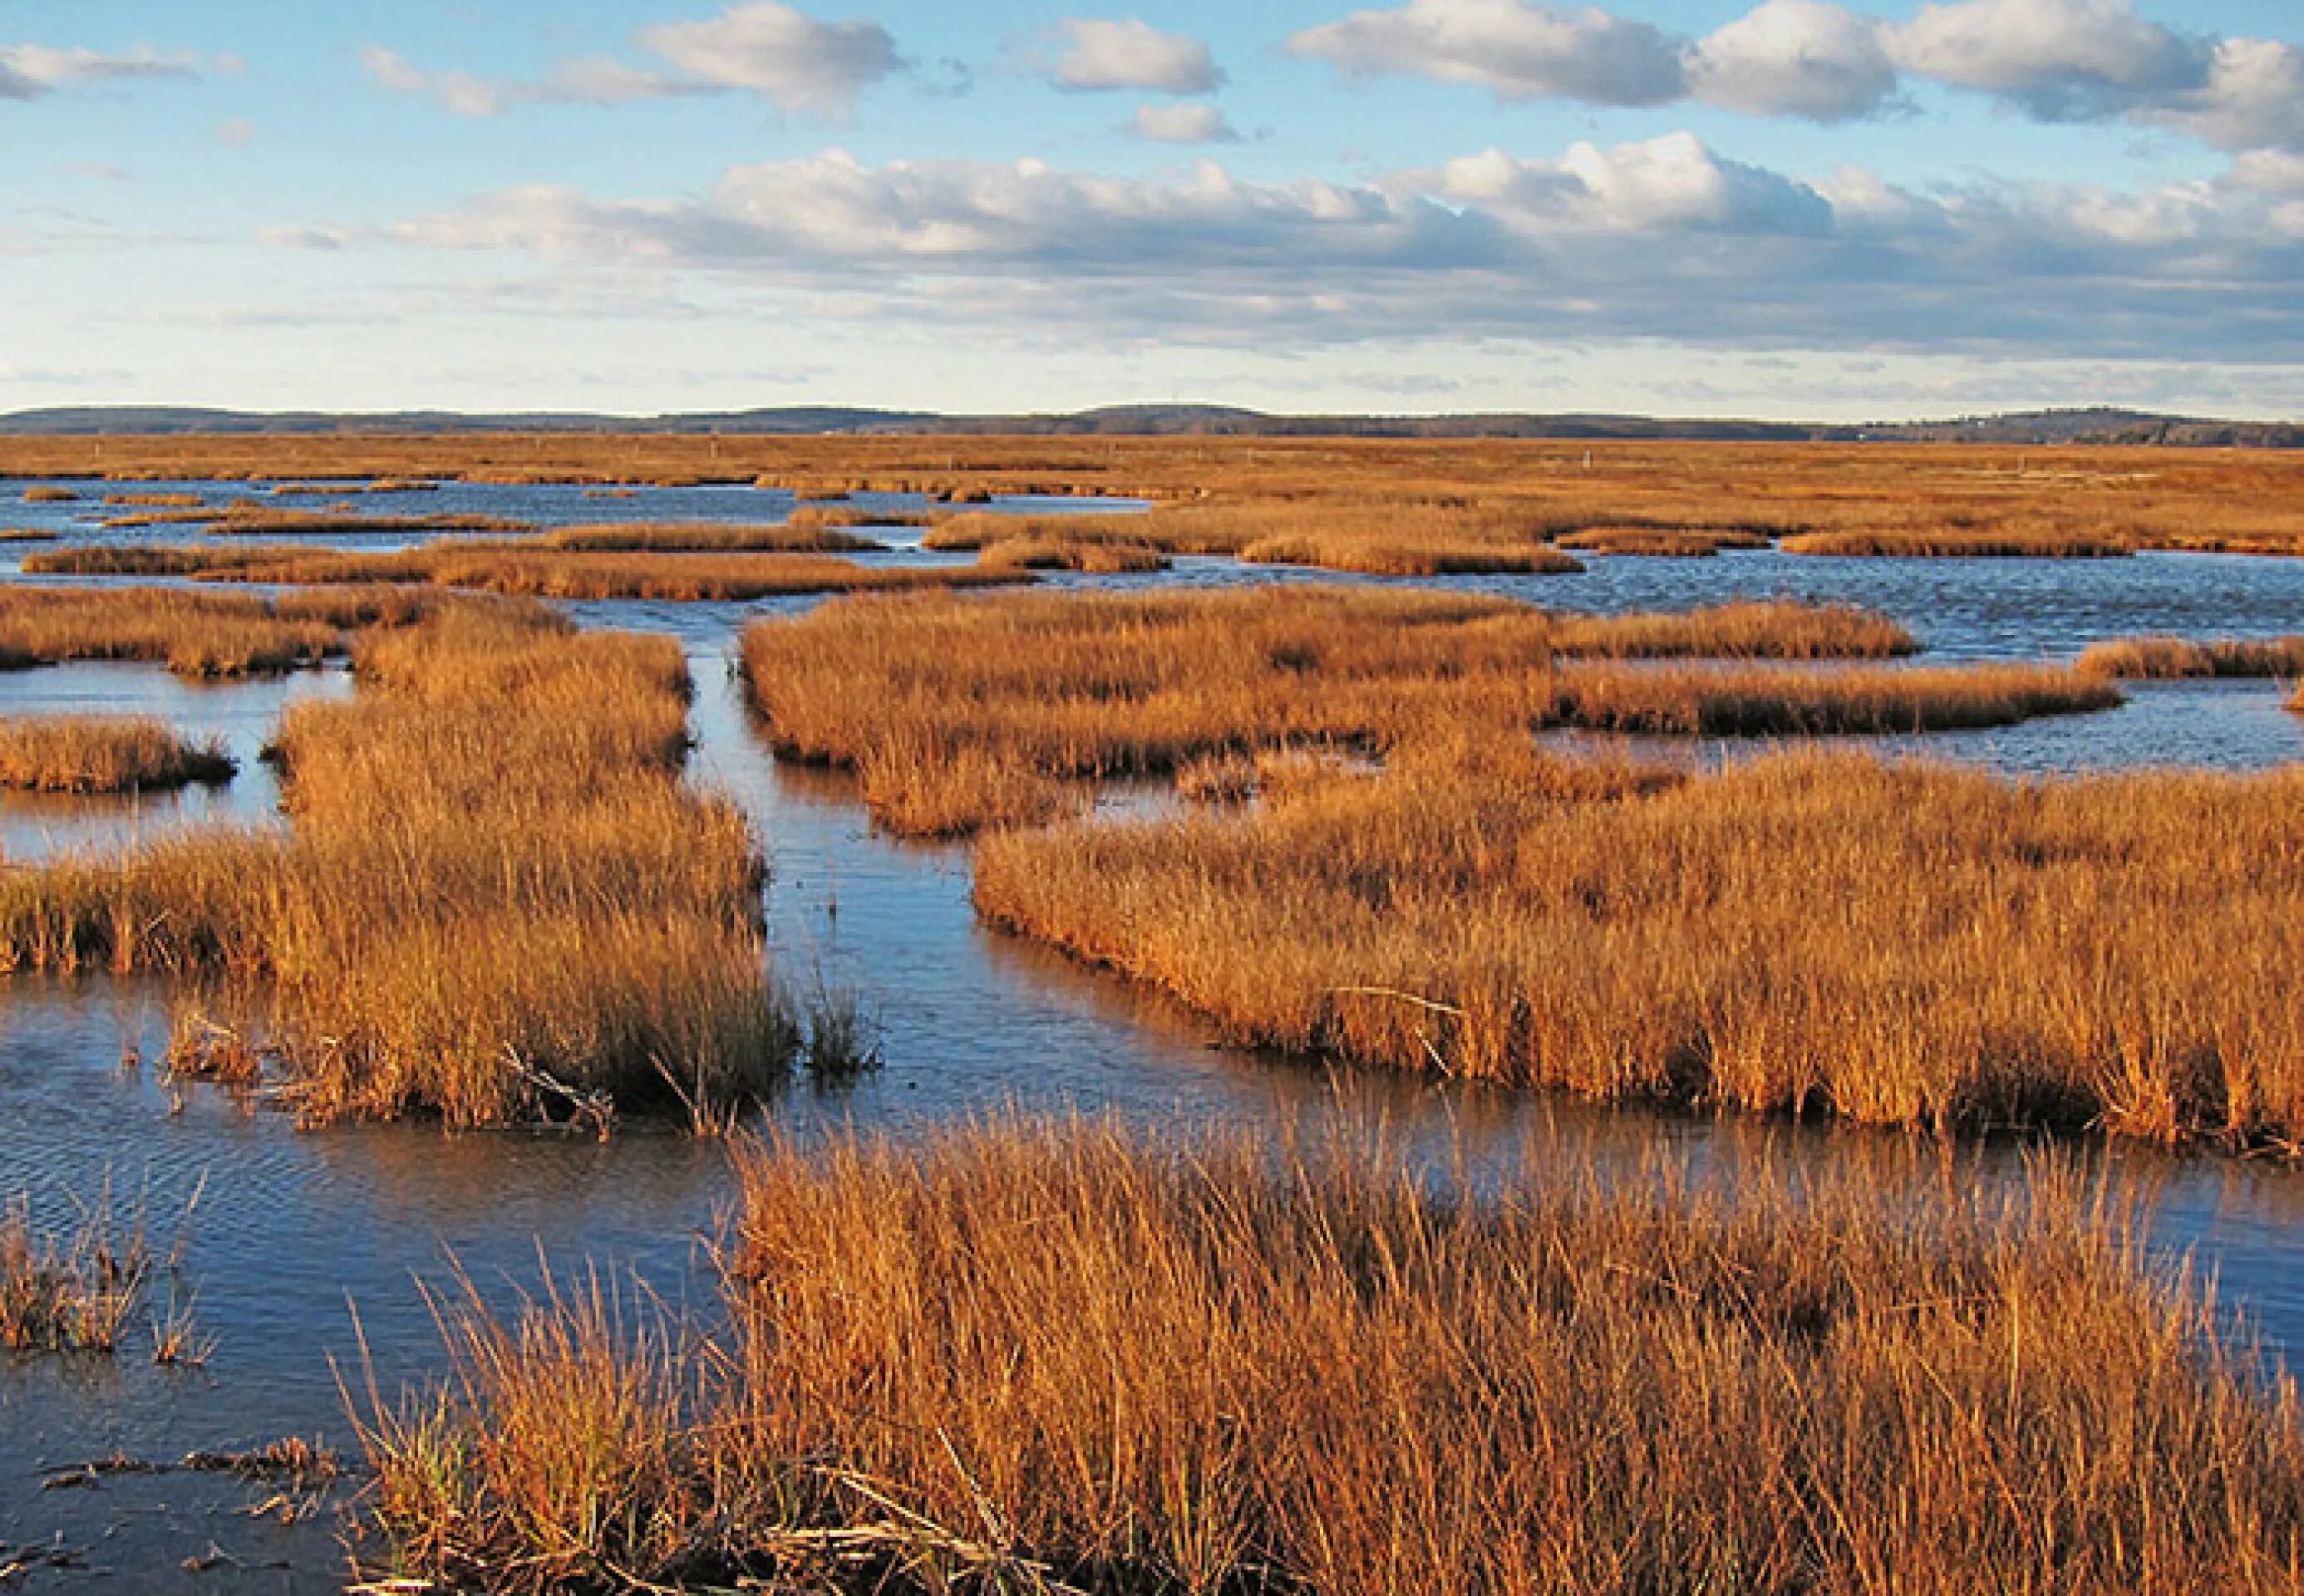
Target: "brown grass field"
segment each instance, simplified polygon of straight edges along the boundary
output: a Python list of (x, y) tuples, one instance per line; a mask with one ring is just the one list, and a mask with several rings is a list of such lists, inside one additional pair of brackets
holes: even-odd
[(1820, 556), (1919, 558), (2102, 558), (2131, 556), (2144, 545), (2134, 538), (2109, 533), (2098, 534), (2053, 526), (2003, 526), (1984, 530), (1956, 528), (1921, 530), (1857, 530), (1802, 534), (1783, 539), (1779, 546), (1787, 553)]
[(587, 551), (871, 553), (886, 551), (885, 544), (844, 530), (823, 519), (809, 515), (787, 524), (671, 523), (614, 523), (562, 527), (512, 546)]
[(2304, 635), (2265, 640), (2215, 640), (2204, 642), (2173, 637), (2150, 637), (2122, 640), (2095, 645), (2085, 650), (2079, 660), (2080, 669), (2121, 679), (2304, 678)]
[(1305, 1137), (1142, 1140), (1104, 1125), (1008, 1121), (911, 1144), (756, 1147), (741, 1154), (742, 1201), (724, 1285), (734, 1328), (707, 1342), (580, 1279), (499, 1320), (464, 1299), (441, 1304), (456, 1373), (428, 1396), (356, 1399), (392, 1575), (512, 1591), (691, 1586), (854, 1591), (1449, 1596), (1471, 1592), (1851, 1596), (1877, 1591), (2284, 1592), (2304, 1566), (2304, 1436), (2293, 1393), (2230, 1338), (2201, 1290), (2147, 1263), (2130, 1222), (2067, 1169), (2044, 1162), (2020, 1197), (1984, 1198), (1949, 1164), (1800, 1178), (1759, 1167), (1728, 1196), (1664, 1158), (1631, 1175), (1566, 1155), (1493, 1200), (1439, 1196), (1400, 1150)]
[(766, 1090), (789, 1065), (800, 1039), (766, 967), (759, 919), (763, 863), (736, 808), (682, 784), (687, 680), (680, 649), (670, 640), (575, 632), (538, 609), (453, 606), (414, 627), (362, 637), (353, 701), (295, 706), (278, 736), (292, 827), (288, 833), (187, 832), (116, 858), (70, 858), (0, 871), (0, 966), (23, 972), (158, 971), (215, 986), (232, 1049), (275, 1053), (282, 1093), (309, 1121), (432, 1113), (458, 1126), (602, 1115), (613, 1107), (733, 1102)]
[(55, 793), (106, 794), (167, 790), (192, 784), (220, 785), (233, 780), (238, 767), (217, 742), (191, 742), (164, 721), (154, 717), (70, 716), (63, 717), (0, 717), (0, 787)]
[(1834, 533), (2015, 539), (2041, 553), (2105, 543), (2129, 548), (2293, 554), (2304, 549), (2304, 461), (2274, 451), (1908, 446), (1362, 439), (894, 437), (786, 437), (488, 435), (442, 437), (0, 438), (0, 476), (101, 480), (381, 478), (618, 485), (771, 482), (822, 502), (866, 489), (923, 493), (943, 503), (1021, 493), (1138, 497), (1201, 514), (1194, 537), (1237, 548), (1256, 537), (1383, 527), (1387, 520), (1431, 510), (1480, 540), (1544, 539), (1607, 528), (1792, 536)]
[(987, 918), (1178, 995), (1238, 1042), (1578, 1092), (1930, 1127), (2088, 1126), (2142, 1139), (2296, 1149), (2304, 1142), (2304, 1011), (2293, 1001), (2293, 972), (2304, 953), (2304, 771), (2246, 777), (2153, 773), (2012, 785), (1981, 773), (1817, 751), (1775, 754), (1711, 777), (1599, 782), (1589, 767), (1502, 745), (1477, 732), (1408, 751), (1380, 778), (1298, 777), (1249, 813), (994, 835), (978, 846), (977, 900)]
[(1900, 626), (1862, 612), (1785, 604), (1738, 605), (1682, 615), (1559, 616), (1506, 600), (1428, 592), (1308, 587), (1141, 596), (1036, 595), (987, 602), (946, 597), (837, 604), (795, 621), (761, 624), (746, 633), (743, 659), (770, 738), (785, 757), (853, 768), (877, 818), (897, 832), (931, 836), (1047, 819), (1080, 804), (1083, 782), (1120, 776), (1164, 776), (1197, 759), (1311, 744), (1386, 754), (1440, 727), (1475, 724), (1500, 743), (1552, 726), (1730, 735), (1927, 730), (2102, 708), (2119, 700), (2103, 678), (2049, 668), (1883, 669), (1656, 668), (1656, 660), (1805, 661), (1878, 659), (1910, 652), (1914, 641)]
[(37, 588), (8, 583), (0, 587), (0, 664), (15, 668), (79, 659), (124, 659), (164, 662), (174, 674), (197, 680), (278, 674), (318, 662), (345, 649), (344, 625), (367, 624), (251, 596), (185, 592), (173, 590)]
[(1700, 557), (1713, 556), (1725, 550), (1765, 549), (1773, 546), (1772, 539), (1763, 534), (1729, 530), (1693, 530), (1660, 527), (1603, 527), (1569, 533), (1557, 539), (1558, 546), (1567, 550), (1608, 555), (1659, 557)]
[(868, 565), (830, 556), (796, 554), (622, 553), (552, 549), (516, 541), (445, 541), (397, 553), (335, 553), (286, 547), (85, 547), (27, 556), (23, 568), (37, 573), (190, 577), (196, 580), (310, 586), (412, 584), (505, 595), (580, 600), (746, 601), (770, 597), (875, 590), (1011, 585), (1033, 580), (1028, 572), (992, 568)]

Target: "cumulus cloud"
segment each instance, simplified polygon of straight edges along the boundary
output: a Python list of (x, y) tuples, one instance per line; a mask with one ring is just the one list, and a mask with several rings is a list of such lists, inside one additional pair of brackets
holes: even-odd
[(2092, 120), (2164, 104), (2202, 89), (2207, 81), (2213, 52), (2207, 41), (2181, 35), (2137, 15), (2132, 0), (1958, 0), (1924, 5), (1915, 20), (1890, 30), (1891, 48), (1906, 70), (1949, 84), (1999, 96), (2046, 121)]
[(1040, 67), (1057, 88), (1076, 91), (1135, 90), (1188, 96), (1212, 93), (1226, 81), (1206, 42), (1192, 36), (1165, 32), (1140, 20), (1066, 19), (1055, 25)]
[(1290, 50), (1351, 75), (1409, 75), (1485, 87), (1506, 100), (1568, 99), (1597, 106), (1642, 107), (1690, 99), (1747, 114), (1835, 122), (1871, 115), (1897, 102), (1902, 81), (1927, 81), (1983, 95), (2043, 122), (2114, 121), (2172, 129), (2227, 150), (2304, 149), (2304, 48), (2280, 40), (2193, 35), (2144, 18), (2132, 0), (1931, 0), (1903, 21), (1867, 15), (1826, 0), (1769, 0), (1698, 39), (1589, 5), (1573, 8), (1540, 0), (1409, 0), (1394, 9), (1369, 10), (1294, 35)]
[(1274, 350), (1428, 338), (1523, 337), (1673, 341), (1708, 347), (2000, 352), (2033, 359), (2063, 356), (2304, 361), (2304, 205), (2276, 189), (2294, 174), (2266, 161), (2251, 168), (2261, 184), (2189, 183), (2128, 193), (2086, 186), (1988, 184), (1947, 194), (1914, 191), (1859, 170), (1809, 178), (1727, 159), (1687, 132), (1626, 145), (1578, 144), (1546, 160), (1495, 150), (1361, 183), (1252, 182), (1206, 160), (1179, 177), (1120, 178), (1026, 163), (865, 163), (842, 151), (732, 169), (700, 199), (606, 200), (563, 187), (504, 191), (377, 233), (310, 228), (309, 244), (479, 250), (557, 259), (578, 274), (631, 267), (868, 307), (893, 318), (965, 315), (985, 326), (1064, 329), (1083, 341), (1234, 344), (1248, 336)]
[(705, 93), (740, 91), (758, 95), (785, 110), (831, 117), (845, 116), (863, 92), (907, 66), (888, 30), (869, 21), (823, 22), (773, 0), (752, 0), (706, 20), (657, 25), (643, 31), (638, 42), (670, 70), (640, 67), (605, 55), (564, 59), (538, 80), (491, 79), (459, 72), (429, 72), (384, 47), (369, 47), (362, 56), (371, 79), (394, 92), (430, 98), (454, 115), (492, 117), (519, 107), (543, 105), (609, 106)]
[(1527, 0), (1413, 0), (1399, 10), (1365, 12), (1298, 33), (1288, 42), (1291, 52), (1356, 75), (1404, 74), (1479, 85), (1506, 99), (1564, 98), (1606, 106), (1641, 106), (1670, 103), (1687, 93), (1683, 42), (1648, 23), (1620, 17), (1593, 6), (1568, 9)]
[(904, 64), (893, 38), (884, 27), (870, 21), (823, 22), (775, 0), (750, 0), (705, 21), (662, 24), (647, 30), (640, 38), (645, 47), (700, 82), (760, 94), (786, 109), (828, 115), (844, 114), (862, 91), (901, 71)]
[(202, 70), (196, 57), (182, 54), (164, 54), (146, 48), (111, 55), (84, 48), (61, 48), (26, 44), (0, 46), (0, 100), (31, 100), (64, 89), (99, 83), (141, 80), (198, 78)]
[(1896, 93), (1898, 78), (1879, 23), (1820, 0), (1768, 0), (1758, 9), (1720, 28), (1694, 47), (1689, 59), (1690, 87), (1694, 98), (1725, 108), (1757, 115), (1792, 115), (1824, 123), (1849, 120), (1874, 114)]
[(1140, 106), (1125, 130), (1134, 137), (1154, 142), (1189, 145), (1240, 142), (1241, 138), (1218, 107), (1205, 103)]

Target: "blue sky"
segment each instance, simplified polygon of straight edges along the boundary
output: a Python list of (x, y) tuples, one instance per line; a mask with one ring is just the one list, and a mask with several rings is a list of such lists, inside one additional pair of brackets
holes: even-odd
[(822, 403), (1001, 412), (1185, 397), (1293, 411), (1597, 410), (1865, 418), (2102, 401), (2227, 414), (2304, 416), (2304, 21), (2290, 0), (1887, 0), (1843, 7), (1823, 0), (1416, 0), (1144, 6), (672, 0), (610, 6), (529, 0), (292, 8), (246, 0), (0, 0), (0, 409), (94, 402), (255, 407), (673, 410)]

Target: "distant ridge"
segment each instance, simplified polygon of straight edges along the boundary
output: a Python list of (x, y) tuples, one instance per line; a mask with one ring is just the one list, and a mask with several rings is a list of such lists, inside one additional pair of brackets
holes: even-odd
[(896, 435), (1359, 437), (1378, 438), (1488, 438), (1752, 442), (1959, 442), (2007, 445), (2143, 445), (2304, 448), (2304, 423), (2219, 420), (2102, 407), (2024, 412), (1936, 420), (1861, 425), (1584, 414), (1475, 414), (1418, 417), (1279, 415), (1215, 405), (1141, 404), (1108, 407), (1072, 413), (967, 416), (863, 408), (793, 407), (649, 416), (546, 412), (491, 414), (435, 411), (366, 413), (306, 412), (267, 412), (160, 406), (55, 408), (0, 415), (0, 436), (64, 437), (211, 434), (305, 436), (574, 432), (750, 436)]

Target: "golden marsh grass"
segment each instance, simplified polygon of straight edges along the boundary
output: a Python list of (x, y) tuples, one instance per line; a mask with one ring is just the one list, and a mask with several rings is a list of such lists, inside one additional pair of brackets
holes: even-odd
[(0, 786), (21, 790), (76, 794), (110, 794), (166, 790), (193, 784), (219, 785), (231, 781), (238, 766), (216, 740), (192, 742), (161, 719), (146, 717), (59, 716), (55, 717), (0, 717)]
[(222, 986), (215, 999), (259, 1029), (280, 1066), (282, 1091), (309, 1120), (432, 1114), (459, 1126), (597, 1115), (614, 1106), (734, 1102), (767, 1090), (786, 1068), (800, 1039), (767, 970), (759, 920), (763, 864), (747, 823), (733, 804), (682, 785), (687, 677), (679, 649), (668, 640), (578, 632), (538, 610), (458, 605), (406, 631), (369, 632), (358, 648), (359, 693), (351, 702), (295, 705), (277, 738), (292, 828), (284, 834), (209, 831), (183, 834), (116, 858), (72, 857), (0, 872), (0, 966), (24, 972), (151, 969)]
[(2263, 640), (2216, 640), (2199, 641), (2175, 637), (2157, 636), (2120, 640), (2094, 645), (2083, 651), (2078, 663), (2080, 669), (2120, 679), (2304, 678), (2304, 635)]
[(589, 1280), (566, 1283), (501, 1320), (465, 1299), (442, 1307), (456, 1373), (430, 1395), (366, 1403), (361, 1425), (395, 1575), (517, 1591), (751, 1582), (784, 1589), (1303, 1592), (1303, 1596), (1696, 1591), (1842, 1596), (1881, 1589), (2271, 1592), (2291, 1589), (2304, 1555), (2304, 1440), (2293, 1393), (2228, 1339), (2201, 1291), (2147, 1264), (2130, 1223), (2067, 1169), (2043, 1162), (2020, 1195), (1983, 1197), (1953, 1169), (1891, 1177), (1752, 1171), (1731, 1197), (1664, 1158), (1631, 1175), (1568, 1156), (1492, 1198), (1440, 1194), (1400, 1151), (1298, 1136), (1140, 1139), (1105, 1125), (1005, 1121), (909, 1144), (750, 1148), (724, 1289), (734, 1328), (704, 1345)]
[(1010, 585), (1032, 580), (1029, 573), (995, 569), (861, 565), (832, 556), (790, 553), (731, 554), (567, 550), (539, 548), (516, 541), (443, 541), (397, 553), (334, 553), (284, 547), (217, 548), (192, 546), (69, 548), (27, 557), (25, 570), (38, 573), (189, 577), (196, 580), (298, 585), (420, 583), (441, 588), (572, 600), (744, 601), (770, 597), (869, 590)]
[(837, 603), (796, 621), (761, 623), (745, 635), (744, 661), (770, 739), (786, 757), (854, 769), (876, 816), (896, 831), (926, 836), (1047, 819), (1078, 804), (1082, 782), (1120, 776), (1165, 776), (1194, 759), (1320, 743), (1384, 753), (1438, 726), (1476, 722), (1502, 742), (1555, 726), (1731, 734), (1900, 730), (1994, 723), (2118, 702), (2101, 678), (2047, 669), (1656, 670), (1657, 660), (1810, 661), (1890, 658), (1916, 646), (1902, 627), (1858, 610), (1785, 604), (1737, 604), (1681, 615), (1561, 616), (1503, 599), (1430, 592), (1307, 586), (1156, 595), (1029, 595), (987, 601), (945, 597)]
[(1619, 1099), (1649, 1099), (1927, 1127), (2091, 1126), (2137, 1138), (2296, 1148), (2304, 1142), (2304, 1012), (2293, 1001), (2293, 971), (2304, 953), (2304, 771), (2249, 777), (2154, 773), (2012, 784), (1979, 772), (1817, 751), (1773, 754), (1714, 776), (1599, 788), (1578, 766), (1492, 742), (1477, 731), (1404, 751), (1380, 777), (1294, 782), (1249, 813), (994, 835), (978, 846), (977, 903), (988, 919), (1175, 994), (1241, 1042)]

